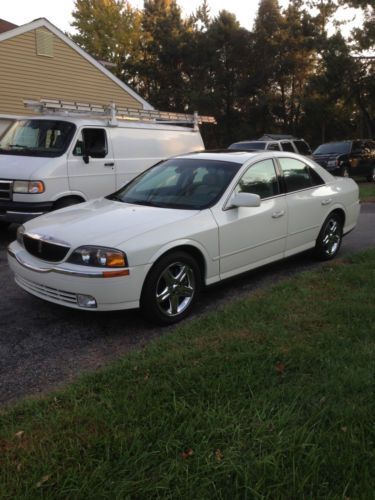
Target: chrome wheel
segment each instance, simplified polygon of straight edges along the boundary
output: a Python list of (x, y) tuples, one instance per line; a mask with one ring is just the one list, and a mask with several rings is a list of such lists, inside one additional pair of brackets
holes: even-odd
[(334, 212), (328, 216), (323, 225), (316, 242), (315, 251), (316, 256), (322, 260), (327, 260), (331, 259), (336, 255), (340, 248), (342, 240), (343, 228), (343, 217), (338, 213)]
[(330, 218), (327, 222), (323, 236), (322, 242), (326, 255), (330, 257), (336, 254), (339, 248), (341, 241), (341, 228), (339, 222), (334, 218)]
[(184, 312), (189, 306), (193, 299), (195, 288), (195, 278), (193, 270), (190, 266), (182, 262), (174, 262), (167, 267), (161, 274), (158, 280), (156, 288), (156, 302), (160, 311), (167, 316), (175, 316)]
[(188, 253), (182, 250), (176, 250), (166, 254), (156, 261), (149, 273), (144, 283), (141, 295), (140, 306), (145, 317), (154, 323), (163, 324), (171, 324), (181, 320), (189, 314), (195, 303), (199, 294), (202, 283), (201, 270), (195, 258)]

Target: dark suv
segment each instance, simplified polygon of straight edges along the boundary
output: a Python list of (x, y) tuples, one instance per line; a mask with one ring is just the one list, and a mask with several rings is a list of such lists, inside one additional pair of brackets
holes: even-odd
[(334, 175), (349, 176), (365, 176), (368, 181), (375, 181), (375, 141), (371, 140), (348, 140), (346, 141), (334, 142), (322, 144), (313, 152), (313, 159), (327, 170)]
[(311, 156), (311, 150), (309, 145), (302, 139), (298, 139), (289, 135), (266, 134), (257, 140), (247, 140), (234, 143), (229, 146), (228, 149), (235, 150), (255, 151), (260, 150), (271, 150), (292, 152), (307, 156)]

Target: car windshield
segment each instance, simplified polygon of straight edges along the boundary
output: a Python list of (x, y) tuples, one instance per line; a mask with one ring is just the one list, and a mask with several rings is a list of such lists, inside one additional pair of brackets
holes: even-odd
[(156, 165), (139, 176), (117, 192), (107, 198), (126, 203), (169, 208), (199, 210), (210, 207), (218, 201), (241, 166), (237, 163), (194, 158), (184, 159), (171, 159)]
[(234, 143), (230, 145), (228, 149), (237, 150), (255, 150), (253, 149), (260, 150), (264, 150), (266, 146), (266, 142), (256, 141), (252, 141), (254, 142), (246, 142)]
[(13, 123), (0, 139), (0, 154), (32, 156), (55, 157), (62, 155), (66, 150), (71, 140), (76, 128), (74, 124), (69, 122), (53, 120), (25, 119), (27, 120), (18, 120)]
[(313, 153), (314, 155), (325, 154), (345, 154), (350, 152), (351, 148), (351, 144), (352, 143), (349, 141), (344, 142), (328, 143), (320, 145)]

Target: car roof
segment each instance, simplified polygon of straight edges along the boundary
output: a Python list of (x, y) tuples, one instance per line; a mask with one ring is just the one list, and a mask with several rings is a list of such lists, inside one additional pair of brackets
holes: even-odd
[(298, 140), (295, 136), (287, 134), (264, 134), (263, 136), (258, 139), (259, 140), (261, 141), (266, 140)]
[(262, 150), (252, 151), (226, 150), (220, 150), (196, 152), (176, 156), (176, 158), (185, 158), (200, 159), (222, 161), (244, 164), (249, 160), (257, 158), (292, 157), (299, 159), (305, 158), (292, 152), (274, 151), (266, 151)]

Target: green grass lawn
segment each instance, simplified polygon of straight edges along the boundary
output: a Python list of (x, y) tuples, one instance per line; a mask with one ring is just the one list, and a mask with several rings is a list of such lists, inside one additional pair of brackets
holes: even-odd
[(273, 288), (235, 302), (219, 311), (183, 324), (140, 352), (134, 352), (113, 366), (41, 401), (30, 401), (0, 414), (0, 498), (144, 499), (157, 498), (182, 499), (375, 498), (375, 249), (348, 259), (327, 264), (317, 271), (304, 273)]
[(358, 184), (359, 188), (359, 197), (362, 202), (375, 202), (375, 182), (365, 182), (361, 180), (355, 180)]

